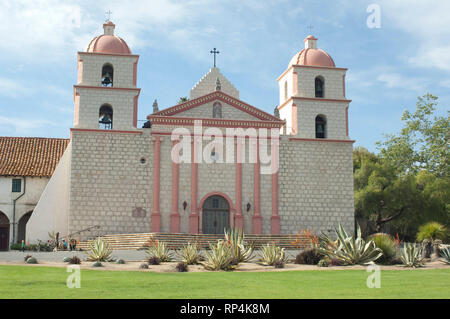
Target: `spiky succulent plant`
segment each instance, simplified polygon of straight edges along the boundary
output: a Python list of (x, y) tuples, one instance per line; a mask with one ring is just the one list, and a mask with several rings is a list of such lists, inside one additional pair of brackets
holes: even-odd
[(262, 265), (273, 266), (278, 263), (282, 262), (283, 264), (287, 262), (287, 257), (285, 253), (285, 249), (277, 246), (274, 243), (270, 244), (262, 245), (261, 250), (260, 262)]
[(152, 242), (151, 242), (147, 248), (146, 249), (146, 253), (150, 259), (152, 257), (157, 257), (162, 262), (167, 262), (172, 261), (173, 258), (169, 248), (167, 244), (166, 243), (162, 241), (157, 240)]
[(416, 245), (412, 243), (405, 243), (404, 247), (401, 250), (401, 254), (400, 258), (402, 262), (405, 267), (412, 267), (414, 268), (423, 266), (422, 250), (422, 246), (416, 247)]
[(97, 237), (97, 238), (89, 243), (89, 250), (87, 253), (88, 255), (87, 260), (90, 261), (102, 261), (106, 262), (111, 260), (112, 249), (107, 241), (100, 237)]
[(245, 237), (244, 233), (242, 229), (238, 228), (239, 229), (230, 229), (225, 232), (225, 241), (230, 244), (233, 257), (235, 263), (248, 262), (252, 257), (254, 249), (252, 243), (248, 245), (245, 241)]
[(197, 243), (191, 244), (189, 241), (188, 244), (184, 245), (178, 253), (180, 256), (182, 261), (189, 265), (198, 264), (202, 258), (202, 256), (199, 249)]
[(382, 250), (376, 247), (376, 244), (371, 240), (367, 242), (361, 237), (361, 230), (358, 224), (356, 238), (349, 236), (341, 224), (340, 224), (339, 229), (335, 229), (338, 240), (334, 241), (325, 234), (323, 232), (319, 239), (319, 252), (327, 256), (331, 259), (336, 258), (344, 265), (365, 264), (375, 260), (382, 256)]
[(440, 254), (442, 258), (442, 261), (447, 264), (450, 264), (450, 249), (448, 247), (444, 247), (446, 248), (442, 249)]
[(227, 242), (220, 239), (216, 244), (210, 244), (209, 246), (210, 250), (205, 252), (205, 261), (201, 262), (205, 269), (210, 270), (232, 270), (237, 266), (234, 262), (231, 245)]

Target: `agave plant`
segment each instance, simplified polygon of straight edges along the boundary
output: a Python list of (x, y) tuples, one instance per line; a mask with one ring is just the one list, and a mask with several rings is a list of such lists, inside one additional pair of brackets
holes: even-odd
[(196, 243), (192, 244), (189, 241), (188, 244), (183, 246), (179, 253), (183, 262), (184, 262), (188, 265), (198, 264), (200, 261), (202, 257), (200, 253), (200, 251), (197, 244)]
[(287, 257), (285, 253), (285, 249), (277, 246), (273, 243), (271, 244), (263, 245), (261, 248), (261, 255), (260, 262), (262, 265), (273, 266), (278, 263), (283, 262), (281, 263), (286, 263), (287, 261)]
[(441, 250), (441, 257), (443, 258), (442, 261), (443, 262), (447, 264), (450, 264), (450, 249), (447, 247), (445, 247), (445, 248)]
[(242, 229), (231, 229), (225, 232), (225, 241), (229, 243), (231, 247), (233, 258), (235, 263), (247, 262), (251, 259), (253, 254), (254, 248), (252, 243), (248, 246), (246, 246), (245, 237)]
[(358, 224), (356, 238), (348, 235), (341, 224), (339, 226), (339, 230), (336, 229), (337, 240), (333, 241), (324, 233), (320, 236), (319, 252), (327, 256), (331, 259), (335, 258), (339, 260), (342, 265), (365, 264), (376, 260), (383, 255), (382, 250), (376, 247), (376, 244), (371, 240), (367, 242), (361, 237), (361, 231)]
[(113, 250), (112, 249), (107, 241), (100, 237), (97, 237), (97, 238), (89, 243), (89, 248), (87, 260), (90, 261), (109, 261), (112, 259), (111, 256)]
[(172, 258), (172, 254), (169, 249), (169, 248), (166, 243), (158, 240), (157, 240), (155, 241), (154, 241), (147, 247), (146, 252), (149, 258), (152, 257), (157, 257), (162, 262), (167, 262), (172, 261), (173, 257)]
[(401, 251), (401, 256), (400, 258), (405, 267), (411, 267), (415, 267), (414, 268), (423, 266), (422, 249), (422, 247), (417, 248), (415, 244), (410, 243), (406, 243)]
[(220, 240), (215, 244), (210, 244), (209, 246), (210, 250), (205, 252), (205, 261), (201, 263), (205, 269), (212, 270), (232, 270), (237, 266), (233, 262), (234, 260), (231, 245), (227, 242)]

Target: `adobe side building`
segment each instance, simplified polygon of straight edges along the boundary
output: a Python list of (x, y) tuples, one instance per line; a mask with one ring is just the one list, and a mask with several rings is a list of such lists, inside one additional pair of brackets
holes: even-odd
[[(109, 21), (103, 25), (104, 34), (93, 39), (85, 52), (78, 52), (78, 82), (74, 87), (74, 121), (69, 144), (54, 173), (47, 185), (28, 223), (27, 241), (46, 238), (49, 231), (58, 231), (62, 236), (98, 225), (104, 234), (155, 232), (190, 233), (222, 233), (225, 227), (242, 227), (248, 234), (289, 234), (308, 228), (318, 232), (333, 229), (339, 222), (352, 232), (354, 225), (352, 142), (348, 130), (348, 109), (350, 101), (345, 97), (345, 68), (337, 68), (329, 55), (316, 47), (317, 39), (309, 35), (305, 40), (305, 48), (293, 57), (287, 68), (278, 79), (280, 102), (273, 116), (240, 100), (238, 91), (215, 66), (191, 89), (189, 101), (161, 110), (156, 105), (144, 128), (137, 127), (139, 89), (137, 85), (138, 55), (133, 55), (124, 40), (114, 35), (115, 25)], [(273, 148), (266, 152), (258, 142), (248, 136), (242, 139), (230, 135), (230, 130), (257, 131), (257, 141), (263, 140), (262, 129), (272, 130), (268, 137), (269, 144), (279, 145), (279, 158)], [(217, 130), (232, 141), (232, 149), (211, 148), (211, 142), (217, 135)], [(181, 145), (197, 147), (187, 161), (173, 161), (172, 158), (186, 157), (184, 151), (172, 153), (173, 148)], [(264, 172), (263, 155), (279, 162), (279, 169), (271, 173)], [(238, 152), (243, 152), (246, 158), (252, 158), (250, 150), (257, 150), (256, 160), (237, 161)], [(183, 129), (189, 135), (174, 138), (172, 131)], [(231, 163), (224, 157), (233, 151)], [(198, 163), (197, 156), (204, 158)]]

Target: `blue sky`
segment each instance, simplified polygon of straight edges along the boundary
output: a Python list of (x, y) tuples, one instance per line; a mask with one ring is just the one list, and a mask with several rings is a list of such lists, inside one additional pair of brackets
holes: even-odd
[[(188, 96), (191, 88), (212, 66), (212, 57), (209, 52), (214, 46), (220, 51), (217, 64), (221, 71), (238, 89), (242, 100), (271, 113), (278, 102), (277, 77), (284, 72), (292, 56), (304, 47), (303, 39), (309, 34), (308, 24), (313, 26), (312, 34), (318, 37), (318, 47), (327, 51), (333, 58), (337, 66), (348, 68), (346, 94), (352, 101), (349, 111), (350, 136), (357, 143), (375, 152), (375, 141), (382, 139), (384, 133), (396, 132), (401, 128), (400, 116), (405, 109), (414, 110), (417, 97), (429, 92), (440, 97), (439, 113), (447, 112), (450, 102), (450, 1), (425, 1), (413, 0), (365, 1), (333, 0), (325, 1), (201, 0), (175, 1), (164, 0), (144, 1), (104, 1), (0, 0), (0, 136), (25, 136), (68, 137), (73, 118), (73, 86), (76, 81), (76, 52), (85, 50), (90, 40), (95, 36), (103, 33), (102, 27), (107, 9), (112, 11), (111, 19), (116, 25), (116, 34), (126, 40), (133, 53), (140, 55), (138, 70), (138, 87), (142, 88), (139, 103), (139, 119), (144, 120), (147, 114), (151, 113), (153, 100), (158, 99), (160, 109), (174, 105), (180, 96)], [(367, 7), (371, 4), (378, 4), (381, 9), (381, 28), (368, 28), (366, 22), (368, 16)]]

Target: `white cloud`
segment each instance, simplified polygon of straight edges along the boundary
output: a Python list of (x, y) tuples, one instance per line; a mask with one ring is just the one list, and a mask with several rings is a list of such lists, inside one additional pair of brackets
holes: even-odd
[(424, 92), (427, 86), (429, 81), (423, 78), (405, 76), (398, 73), (380, 73), (376, 78), (377, 80), (382, 82), (387, 88), (394, 89), (406, 90), (415, 91), (419, 93)]
[(55, 126), (57, 123), (44, 119), (34, 119), (18, 118), (12, 117), (0, 116), (0, 127), (4, 127), (2, 126), (13, 128), (17, 134), (25, 134), (31, 130), (40, 128), (48, 126)]
[(34, 92), (34, 90), (26, 86), (25, 86), (20, 82), (11, 79), (5, 78), (1, 78), (0, 76), (0, 96), (12, 97), (13, 98), (21, 96), (27, 95)]

